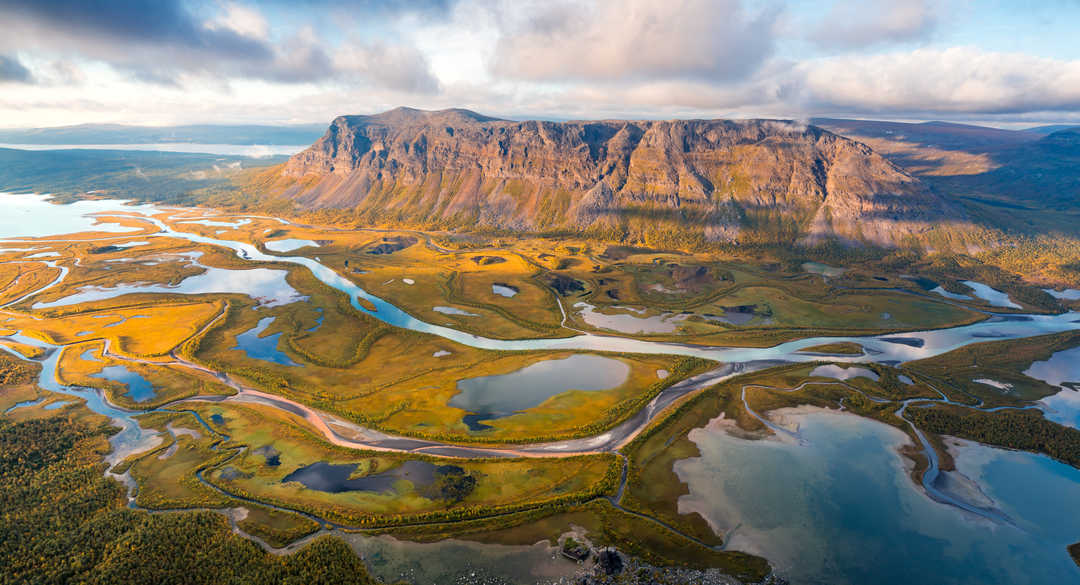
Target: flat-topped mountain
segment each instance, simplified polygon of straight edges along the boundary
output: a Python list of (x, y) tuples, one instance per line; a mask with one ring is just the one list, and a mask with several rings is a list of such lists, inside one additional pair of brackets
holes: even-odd
[(400, 108), (379, 114), (338, 117), (318, 142), (262, 176), (260, 186), (311, 208), (354, 208), (357, 219), (439, 227), (472, 227), (527, 231), (573, 231), (664, 240), (751, 242), (817, 242), (829, 238), (890, 246), (911, 242), (942, 223), (961, 222), (963, 214), (911, 176), (863, 144), (813, 126), (773, 120), (570, 121), (562, 122), (502, 120), (459, 109), (430, 111)]

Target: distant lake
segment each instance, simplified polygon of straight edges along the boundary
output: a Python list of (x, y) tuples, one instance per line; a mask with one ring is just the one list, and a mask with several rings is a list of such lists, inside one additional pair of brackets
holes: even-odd
[(261, 158), (273, 156), (290, 156), (305, 149), (310, 145), (243, 145), (221, 144), (181, 143), (112, 144), (20, 144), (0, 143), (0, 148), (5, 148), (36, 151), (55, 150), (110, 150), (153, 151), (183, 153), (200, 153)]

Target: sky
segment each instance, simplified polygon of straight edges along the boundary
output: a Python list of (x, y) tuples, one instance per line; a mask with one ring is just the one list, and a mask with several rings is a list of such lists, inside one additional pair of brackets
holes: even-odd
[(402, 105), (430, 109), (461, 107), (500, 117), (560, 119), (731, 117), (807, 118), (817, 116), (970, 122), (1012, 127), (1053, 123), (1080, 123), (1080, 0), (757, 0), (356, 0), (352, 2), (217, 0), (0, 0), (0, 127), (34, 127), (94, 123), (160, 125), (202, 123), (237, 124), (323, 123), (338, 115), (374, 113)]

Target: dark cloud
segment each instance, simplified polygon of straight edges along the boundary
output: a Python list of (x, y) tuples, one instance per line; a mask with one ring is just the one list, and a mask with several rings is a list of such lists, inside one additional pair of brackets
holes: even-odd
[[(415, 2), (363, 0), (347, 3), (322, 1), (246, 3), (221, 0), (199, 4), (180, 0), (0, 0), (0, 22), (6, 22), (11, 35), (0, 41), (0, 52), (6, 47), (45, 50), (105, 62), (143, 82), (179, 86), (187, 74), (212, 76), (226, 81), (237, 78), (259, 79), (284, 83), (299, 83), (361, 78), (394, 90), (433, 93), (439, 87), (425, 58), (415, 48), (371, 44), (342, 69), (337, 66), (339, 48), (329, 45), (324, 28), (311, 25), (342, 14), (371, 23), (413, 13), (431, 16), (447, 13), (454, 0), (426, 0)], [(288, 23), (292, 31), (286, 37), (279, 29), (273, 37), (262, 10), (272, 8), (297, 17)]]
[(262, 41), (243, 36), (231, 30), (207, 27), (178, 0), (106, 0), (102, 1), (70, 0), (0, 0), (0, 13), (10, 20), (23, 21), (58, 31), (112, 40), (163, 45), (227, 56), (258, 60), (266, 60), (272, 57), (272, 49)]

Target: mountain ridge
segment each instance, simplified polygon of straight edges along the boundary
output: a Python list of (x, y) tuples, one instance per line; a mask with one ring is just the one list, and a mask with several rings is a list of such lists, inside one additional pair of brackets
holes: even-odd
[(393, 221), (443, 227), (480, 227), (526, 232), (554, 231), (597, 232), (644, 240), (672, 237), (730, 243), (772, 242), (814, 244), (830, 240), (886, 246), (906, 245), (944, 224), (965, 224), (963, 212), (864, 144), (816, 127), (785, 120), (606, 120), (561, 122), (504, 120), (461, 109), (431, 111), (400, 108), (374, 115), (338, 116), (315, 144), (261, 176), (263, 188), (310, 208), (351, 209), (357, 218), (368, 222)]

